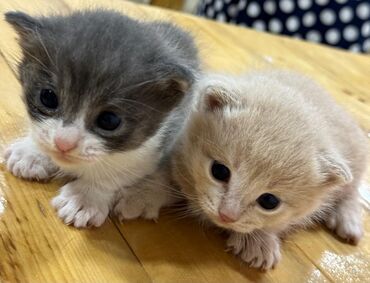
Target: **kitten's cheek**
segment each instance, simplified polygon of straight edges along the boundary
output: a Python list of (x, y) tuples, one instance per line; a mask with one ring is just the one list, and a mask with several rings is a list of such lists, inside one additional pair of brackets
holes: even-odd
[(42, 125), (40, 125), (36, 124), (31, 127), (32, 133), (32, 137), (37, 143), (43, 147), (49, 148), (53, 148), (53, 145), (51, 141), (50, 134), (48, 130), (42, 127)]

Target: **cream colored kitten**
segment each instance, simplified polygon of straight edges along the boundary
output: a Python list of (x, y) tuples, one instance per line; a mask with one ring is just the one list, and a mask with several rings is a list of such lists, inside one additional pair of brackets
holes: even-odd
[(192, 209), (218, 226), (231, 232), (226, 245), (252, 267), (270, 269), (280, 260), (280, 236), (294, 227), (310, 224), (320, 219), (339, 236), (349, 243), (356, 244), (363, 235), (360, 207), (357, 188), (366, 169), (367, 142), (364, 135), (356, 124), (332, 99), (323, 89), (310, 80), (298, 74), (286, 71), (258, 71), (239, 77), (212, 75), (204, 78), (197, 87), (199, 102), (192, 113), (186, 129), (179, 141), (168, 171), (164, 169), (141, 185), (141, 196), (123, 196), (115, 209), (121, 218), (132, 218), (140, 216), (151, 218), (158, 216), (160, 207), (174, 200), (172, 191), (159, 188), (158, 183), (165, 184), (169, 187), (178, 186)]

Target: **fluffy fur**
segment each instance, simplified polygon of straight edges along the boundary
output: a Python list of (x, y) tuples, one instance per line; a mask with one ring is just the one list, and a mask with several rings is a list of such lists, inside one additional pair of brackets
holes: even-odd
[[(73, 180), (62, 187), (59, 195), (53, 199), (52, 203), (65, 223), (81, 227), (89, 225), (99, 226), (104, 222), (113, 203), (115, 194), (136, 182), (145, 175), (152, 173), (171, 148), (187, 114), (188, 105), (192, 100), (191, 90), (198, 69), (197, 52), (192, 39), (189, 34), (170, 24), (161, 22), (139, 22), (115, 12), (99, 10), (74, 13), (70, 15), (35, 18), (20, 12), (6, 13), (6, 19), (18, 32), (24, 57), (19, 65), (19, 74), (23, 89), (23, 96), (31, 122), (30, 134), (9, 147), (5, 154), (8, 169), (16, 176), (38, 180), (47, 179), (58, 174), (71, 176)], [(97, 122), (100, 114), (105, 111), (113, 112), (122, 121), (115, 130), (103, 130)], [(43, 89), (52, 90), (58, 98), (58, 107), (54, 109), (46, 108), (41, 99)], [(76, 146), (70, 150), (60, 150), (72, 143)]]
[[(231, 233), (226, 245), (252, 267), (270, 269), (280, 260), (280, 237), (293, 227), (306, 226), (318, 220), (324, 221), (329, 228), (346, 241), (356, 244), (363, 235), (360, 206), (357, 189), (366, 169), (367, 141), (359, 126), (333, 100), (321, 87), (311, 80), (301, 75), (286, 71), (272, 70), (252, 72), (245, 76), (236, 77), (217, 75), (210, 75), (202, 79), (196, 89), (199, 100), (179, 141), (172, 157), (171, 164), (142, 184), (141, 198), (143, 211), (131, 214), (126, 211), (121, 217), (131, 218), (142, 215), (146, 218), (159, 215), (152, 208), (159, 208), (174, 201), (174, 190), (178, 187), (183, 195), (189, 202), (190, 211)], [(220, 182), (211, 175), (211, 166), (215, 160), (227, 166), (232, 173), (228, 182)], [(266, 211), (255, 201), (264, 193), (272, 193), (282, 201), (276, 209)], [(227, 222), (221, 213), (234, 220)], [(149, 215), (145, 207), (151, 207)]]

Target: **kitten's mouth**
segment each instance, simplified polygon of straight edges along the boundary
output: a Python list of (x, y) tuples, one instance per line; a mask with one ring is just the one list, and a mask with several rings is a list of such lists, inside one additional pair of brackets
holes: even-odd
[(84, 162), (91, 162), (93, 161), (85, 158), (84, 158), (73, 156), (67, 153), (64, 153), (59, 151), (49, 150), (49, 152), (52, 158), (57, 162), (68, 165), (73, 165), (80, 164)]
[(245, 233), (250, 232), (250, 230), (245, 228), (246, 227), (241, 227), (241, 226), (237, 221), (228, 223), (224, 221), (222, 221), (218, 215), (214, 214), (209, 214), (207, 215), (210, 221), (212, 222), (217, 226), (224, 229), (231, 230), (236, 231), (234, 232)]
[(58, 152), (53, 152), (52, 154), (53, 158), (54, 158), (58, 161), (64, 163), (73, 164), (80, 163), (81, 161), (81, 159)]
[(51, 149), (46, 146), (42, 143), (39, 143), (40, 146), (49, 156), (50, 157), (57, 162), (61, 162), (59, 163), (70, 165), (80, 163), (86, 160), (84, 160), (84, 159), (72, 156), (68, 154), (58, 151)]
[(74, 165), (84, 163), (88, 163), (95, 162), (97, 158), (93, 157), (81, 157), (73, 156), (67, 153), (65, 153), (58, 151), (46, 148), (45, 147), (45, 151), (49, 154), (49, 156), (57, 162), (68, 165)]
[(67, 153), (63, 153), (58, 151), (50, 150), (49, 149), (49, 153), (52, 159), (54, 159), (54, 161), (61, 164), (62, 165), (78, 165), (82, 163), (91, 163), (96, 161), (96, 159), (92, 157), (85, 157), (87, 158), (81, 157), (73, 156)]

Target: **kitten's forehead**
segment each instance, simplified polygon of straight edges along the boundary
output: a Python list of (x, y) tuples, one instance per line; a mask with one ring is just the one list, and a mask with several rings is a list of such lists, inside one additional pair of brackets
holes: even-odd
[[(162, 47), (160, 39), (151, 33), (139, 23), (117, 13), (91, 12), (81, 13), (76, 13), (68, 17), (60, 17), (40, 18), (43, 28), (38, 31), (33, 40), (27, 47), (32, 49), (33, 57), (37, 57), (37, 62), (42, 63), (42, 69), (56, 75), (58, 86), (65, 89), (74, 89), (76, 93), (84, 92), (86, 96), (95, 94), (94, 89), (114, 89), (126, 85), (157, 78), (155, 74), (159, 63), (164, 62), (166, 48)], [(28, 52), (24, 55), (27, 57)]]
[(244, 180), (255, 181), (262, 187), (279, 183), (306, 182), (306, 178), (302, 178), (303, 173), (310, 177), (314, 173), (316, 148), (315, 144), (309, 132), (302, 128), (302, 124), (298, 120), (292, 121), (288, 114), (283, 114), (279, 113), (279, 118), (270, 113), (261, 113), (259, 108), (257, 112), (250, 108), (245, 110), (238, 108), (229, 113), (222, 112), (215, 115), (206, 116), (201, 118), (205, 121), (199, 124), (198, 128), (195, 128), (196, 135), (199, 135), (203, 150), (213, 158), (217, 158), (231, 166)]

